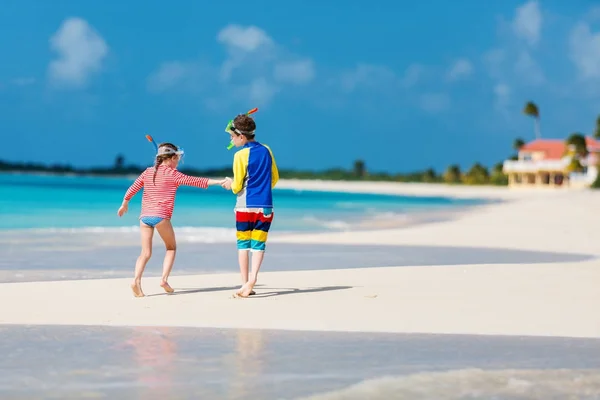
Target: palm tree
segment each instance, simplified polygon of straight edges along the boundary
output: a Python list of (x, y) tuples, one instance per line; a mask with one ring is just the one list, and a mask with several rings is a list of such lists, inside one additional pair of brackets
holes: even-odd
[(456, 165), (450, 165), (445, 172), (443, 176), (444, 181), (447, 183), (459, 183), (461, 178), (461, 171), (459, 166), (455, 164)]
[(596, 120), (596, 124), (594, 133), (594, 137), (596, 138), (600, 138), (600, 115), (599, 115)]
[(523, 113), (528, 116), (534, 118), (535, 123), (534, 127), (536, 140), (537, 138), (538, 140), (541, 136), (540, 127), (540, 116), (539, 109), (537, 105), (531, 101), (530, 101), (525, 104), (525, 105), (523, 109)]
[(434, 182), (436, 179), (436, 175), (435, 171), (431, 168), (430, 168), (423, 172), (422, 178), (424, 182)]
[(516, 138), (513, 143), (513, 149), (518, 152), (525, 144), (524, 140), (520, 138)]
[(487, 183), (489, 179), (489, 173), (486, 167), (485, 167), (477, 161), (468, 171), (464, 177), (465, 183), (468, 184), (474, 185)]
[(585, 136), (582, 134), (577, 132), (571, 134), (566, 141), (567, 146), (572, 146), (573, 151), (574, 155), (579, 157), (583, 157), (587, 156), (588, 152), (587, 147)]
[(508, 177), (505, 173), (504, 175), (503, 167), (503, 163), (499, 162), (494, 165), (490, 176), (490, 182), (496, 185), (507, 185), (508, 183)]
[(571, 156), (571, 161), (567, 169), (570, 172), (579, 172), (583, 171), (583, 167), (580, 160), (584, 159), (588, 153), (585, 137), (582, 133), (572, 133), (566, 140), (567, 149), (567, 153)]
[(365, 177), (366, 173), (366, 166), (364, 161), (362, 160), (356, 160), (354, 163), (354, 174), (358, 177), (362, 178)]
[(114, 168), (117, 169), (122, 169), (124, 165), (124, 161), (125, 161), (124, 157), (122, 154), (118, 154), (115, 159)]

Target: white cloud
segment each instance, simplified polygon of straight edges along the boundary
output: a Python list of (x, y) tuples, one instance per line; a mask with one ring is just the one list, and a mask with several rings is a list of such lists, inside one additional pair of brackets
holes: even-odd
[(499, 83), (495, 85), (493, 90), (495, 99), (495, 108), (499, 111), (504, 112), (508, 112), (507, 108), (508, 108), (511, 98), (512, 93), (511, 89), (507, 84), (503, 83)]
[(468, 77), (473, 73), (473, 65), (468, 59), (462, 58), (456, 61), (452, 66), (448, 72), (447, 76), (449, 80), (453, 81)]
[(400, 76), (387, 66), (372, 64), (360, 63), (354, 69), (340, 73), (332, 81), (339, 86), (344, 92), (349, 93), (361, 88), (380, 91), (387, 90), (397, 90), (401, 88), (407, 88), (415, 86), (422, 78), (425, 69), (420, 64), (413, 64), (409, 65), (402, 76)]
[(431, 113), (435, 113), (446, 110), (450, 105), (450, 97), (445, 93), (427, 93), (420, 96), (419, 102), (422, 109), (426, 111)]
[(401, 81), (401, 84), (405, 87), (411, 87), (417, 84), (422, 78), (425, 71), (424, 66), (414, 63), (416, 64), (412, 64), (407, 68)]
[(304, 60), (285, 62), (278, 63), (274, 68), (274, 76), (276, 80), (285, 83), (304, 84), (309, 82), (315, 78), (315, 70), (313, 61), (309, 59)]
[(513, 30), (517, 36), (525, 40), (530, 45), (535, 45), (539, 42), (542, 28), (542, 20), (543, 20), (539, 4), (537, 0), (531, 0), (516, 9), (515, 17), (512, 23)]
[(596, 21), (600, 20), (600, 6), (593, 6), (588, 13), (588, 19), (592, 21)]
[(572, 61), (575, 65), (581, 77), (585, 79), (594, 78), (600, 78), (600, 31), (593, 33), (588, 24), (580, 22), (573, 29), (570, 35), (569, 46), (569, 55)]
[(380, 88), (385, 85), (389, 85), (393, 81), (397, 80), (396, 74), (392, 70), (385, 66), (369, 64), (358, 64), (355, 69), (341, 73), (339, 77), (339, 83), (343, 91), (350, 93), (360, 87), (375, 88)]
[(247, 52), (252, 52), (258, 50), (259, 48), (273, 44), (273, 40), (261, 29), (255, 26), (244, 27), (237, 25), (228, 25), (219, 32), (217, 36), (218, 42), (228, 47), (233, 51), (240, 50)]
[[(514, 18), (510, 21), (511, 35), (512, 39), (486, 53), (483, 58), (484, 64), (489, 75), (493, 82), (492, 89), (494, 96), (494, 108), (499, 112), (507, 115), (514, 92), (513, 88), (517, 85), (537, 86), (546, 83), (545, 73), (534, 57), (536, 47), (541, 40), (543, 21), (543, 14), (538, 0), (530, 0), (515, 9)], [(515, 36), (518, 40), (514, 40)]]
[(515, 72), (527, 83), (533, 85), (539, 85), (545, 83), (545, 76), (541, 68), (528, 52), (525, 50), (521, 51), (515, 64)]
[(57, 59), (51, 61), (48, 72), (50, 80), (56, 85), (80, 88), (86, 86), (91, 75), (101, 70), (102, 64), (108, 53), (109, 49), (103, 38), (83, 19), (73, 17), (65, 20), (54, 35), (50, 39), (51, 50), (57, 53)]
[(269, 102), (281, 89), (268, 81), (264, 78), (257, 78), (252, 81), (249, 85), (248, 90), (246, 90), (249, 100), (255, 104), (264, 104)]
[(263, 30), (255, 26), (244, 27), (237, 25), (228, 25), (219, 32), (217, 36), (217, 41), (224, 46), (228, 54), (228, 58), (223, 63), (221, 67), (221, 78), (224, 82), (230, 80), (235, 70), (242, 67), (246, 69), (250, 68), (254, 69), (258, 66), (263, 65), (274, 58), (275, 44), (272, 38)]
[[(193, 89), (199, 91), (210, 90), (204, 101), (211, 109), (217, 109), (220, 104), (230, 104), (233, 98), (250, 99), (260, 106), (270, 102), (275, 95), (282, 92), (287, 85), (304, 85), (313, 81), (316, 75), (314, 63), (310, 58), (301, 57), (291, 53), (281, 46), (263, 30), (255, 26), (228, 25), (218, 32), (216, 39), (224, 48), (226, 56), (219, 66), (208, 66), (198, 63), (175, 61), (163, 64), (148, 79), (148, 90), (156, 92), (179, 88)], [(219, 91), (226, 95), (218, 95)]]
[(189, 66), (187, 64), (178, 61), (166, 62), (160, 65), (159, 69), (148, 78), (148, 87), (151, 92), (160, 92), (171, 89), (178, 85), (185, 78), (186, 74), (189, 70)]
[(485, 53), (483, 57), (483, 61), (489, 74), (491, 78), (500, 79), (503, 75), (504, 67), (503, 65), (506, 60), (506, 51), (503, 49), (497, 48), (489, 51)]

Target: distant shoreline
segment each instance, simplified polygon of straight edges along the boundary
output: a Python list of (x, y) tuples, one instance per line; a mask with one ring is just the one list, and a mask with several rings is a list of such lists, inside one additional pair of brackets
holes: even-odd
[(140, 175), (135, 173), (123, 174), (112, 174), (94, 173), (84, 172), (80, 173), (78, 172), (67, 172), (63, 173), (59, 172), (39, 171), (27, 171), (9, 170), (4, 171), (0, 171), (0, 174), (5, 175), (17, 175), (40, 176), (50, 176), (73, 177), (85, 177), (108, 178), (134, 178)]
[[(463, 198), (494, 200), (500, 201), (520, 197), (525, 193), (535, 194), (541, 191), (534, 189), (524, 189), (512, 190), (506, 186), (487, 184), (471, 185), (462, 183), (456, 184), (450, 184), (442, 182), (405, 182), (362, 179), (361, 180), (313, 178), (281, 178), (276, 187), (278, 189), (334, 192), (407, 196)], [(84, 173), (64, 173), (28, 171), (0, 171), (0, 174), (11, 175), (46, 176), (92, 178), (102, 178), (115, 179), (122, 178), (134, 180), (139, 174), (106, 174)], [(218, 178), (225, 175), (203, 175), (212, 178)]]
[[(492, 188), (501, 188), (506, 189), (506, 185), (498, 185), (490, 183), (484, 184), (476, 184), (456, 183), (450, 184), (442, 181), (438, 182), (401, 181), (390, 179), (369, 179), (369, 177), (361, 178), (331, 178), (325, 177), (321, 178), (317, 177), (308, 176), (306, 177), (280, 177), (280, 184), (284, 182), (295, 183), (307, 182), (311, 183), (320, 182), (360, 184), (362, 183), (373, 184), (406, 185), (416, 185), (444, 187), (469, 187)], [(16, 175), (39, 176), (76, 177), (108, 178), (112, 179), (121, 178), (133, 179), (137, 178), (142, 171), (126, 173), (63, 172), (49, 171), (14, 170), (0, 170), (0, 175)], [(232, 172), (223, 174), (205, 173), (192, 173), (189, 171), (181, 170), (182, 172), (197, 176), (203, 176), (209, 178), (221, 178), (227, 176), (232, 176)], [(363, 192), (363, 189), (358, 192)]]
[[(367, 169), (364, 162), (360, 160), (356, 160), (351, 168), (338, 167), (319, 170), (307, 170), (279, 168), (280, 179), (310, 180), (373, 182), (434, 183), (474, 186), (508, 186), (508, 177), (502, 172), (501, 163), (496, 165), (490, 170), (476, 162), (469, 170), (461, 171), (458, 165), (452, 165), (443, 173), (438, 173), (431, 168), (402, 173), (396, 172), (372, 171)], [(125, 164), (125, 159), (121, 156), (116, 158), (115, 163), (111, 166), (101, 166), (80, 168), (67, 164), (58, 164), (48, 165), (40, 163), (26, 162), (9, 162), (0, 160), (0, 173), (51, 175), (68, 176), (117, 177), (126, 177), (137, 176), (148, 167), (132, 164)], [(178, 168), (181, 172), (192, 176), (223, 177), (232, 175), (231, 165), (203, 169), (185, 166)]]

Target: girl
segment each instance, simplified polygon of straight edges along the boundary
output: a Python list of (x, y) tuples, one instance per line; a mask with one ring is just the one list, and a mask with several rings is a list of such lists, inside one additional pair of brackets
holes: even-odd
[(143, 187), (142, 207), (140, 217), (141, 251), (135, 266), (135, 276), (131, 288), (135, 297), (144, 297), (141, 285), (141, 280), (144, 269), (152, 254), (152, 242), (155, 227), (166, 246), (166, 252), (163, 264), (163, 273), (160, 285), (168, 294), (174, 291), (167, 282), (173, 266), (176, 250), (176, 244), (175, 235), (170, 220), (173, 212), (175, 196), (178, 187), (182, 185), (193, 186), (205, 189), (209, 186), (223, 184), (225, 180), (217, 180), (200, 177), (191, 177), (176, 170), (177, 166), (184, 152), (171, 143), (161, 143), (158, 147), (158, 151), (154, 167), (147, 168), (134, 182), (126, 192), (123, 202), (118, 211), (119, 218), (128, 211), (128, 204), (131, 198)]

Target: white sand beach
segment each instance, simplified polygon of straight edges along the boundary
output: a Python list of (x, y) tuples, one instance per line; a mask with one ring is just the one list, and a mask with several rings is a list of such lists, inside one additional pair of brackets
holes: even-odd
[(453, 219), (394, 229), (336, 233), (272, 235), (271, 243), (365, 244), (422, 246), (425, 253), (430, 245), (463, 248), (466, 253), (471, 248), (515, 249), (528, 251), (561, 253), (579, 258), (538, 263), (519, 263), (499, 264), (492, 261), (459, 265), (367, 265), (358, 269), (344, 269), (345, 265), (337, 265), (335, 270), (280, 272), (260, 271), (257, 295), (247, 299), (232, 299), (231, 295), (239, 280), (238, 273), (171, 277), (170, 283), (178, 291), (173, 295), (165, 295), (159, 287), (157, 278), (145, 278), (143, 283), (147, 298), (134, 298), (129, 289), (130, 279), (108, 279), (73, 281), (11, 283), (0, 284), (0, 324), (16, 324), (219, 327), (299, 330), (554, 336), (600, 338), (600, 261), (600, 214), (596, 211), (600, 200), (600, 191), (562, 191), (510, 190), (506, 188), (374, 183), (283, 181), (281, 187), (316, 190), (339, 190), (384, 193), (496, 198), (506, 200), (502, 203), (480, 206), (456, 214)]

